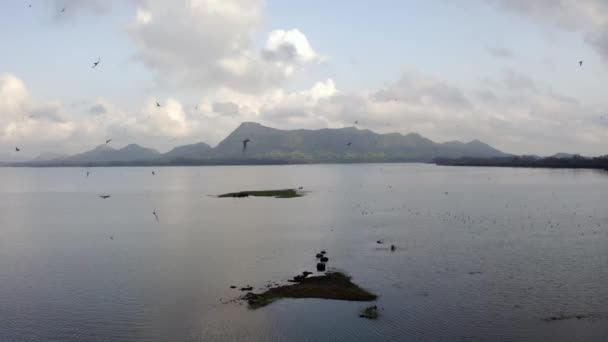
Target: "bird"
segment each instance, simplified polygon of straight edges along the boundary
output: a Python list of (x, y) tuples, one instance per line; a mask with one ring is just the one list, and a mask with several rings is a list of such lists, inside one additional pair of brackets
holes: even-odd
[(248, 138), (242, 141), (243, 145), (243, 152), (245, 152), (247, 147), (247, 145), (250, 141), (250, 139)]
[(155, 171), (154, 170), (150, 172), (152, 173), (150, 174), (155, 175)]
[(156, 106), (158, 107), (162, 107), (161, 106), (159, 102), (156, 102)]
[(103, 199), (106, 199), (112, 196), (110, 195), (100, 195), (99, 197)]
[(63, 7), (61, 11), (62, 13), (65, 12), (66, 9), (64, 8)]
[(91, 172), (87, 170), (86, 173), (86, 177), (89, 177), (90, 173)]
[(113, 140), (111, 139), (107, 139), (105, 142), (105, 144), (107, 144), (111, 142)]
[(350, 146), (352, 145), (352, 142), (349, 142), (345, 145)]
[(109, 239), (114, 240), (114, 237), (112, 236), (109, 237), (111, 238)]
[(20, 148), (16, 147), (15, 146), (15, 151), (18, 152), (20, 151)]
[(157, 222), (159, 221), (159, 219), (157, 213), (154, 211), (153, 210), (153, 214)]
[(100, 58), (99, 56), (98, 61), (94, 62), (92, 66), (92, 68), (96, 68), (97, 66), (100, 62)]
[(579, 62), (580, 67), (581, 66), (583, 65), (583, 61), (581, 59)]
[(355, 123), (356, 126), (358, 124), (358, 120), (355, 120), (354, 124)]

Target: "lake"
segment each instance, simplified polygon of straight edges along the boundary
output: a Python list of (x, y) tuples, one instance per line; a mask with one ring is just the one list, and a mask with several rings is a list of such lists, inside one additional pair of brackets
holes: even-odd
[[(489, 340), (512, 341), (608, 341), (608, 173), (600, 171), (458, 167), (443, 167), (421, 164), (357, 164), (341, 165), (91, 168), (87, 178), (85, 168), (0, 168), (0, 341), (476, 341)], [(374, 321), (357, 317), (367, 303), (311, 299), (284, 299), (256, 311), (229, 301), (243, 294), (229, 287), (251, 285), (258, 290), (269, 281), (283, 282), (302, 271), (315, 269), (315, 253), (326, 248), (330, 267), (351, 274), (355, 283), (379, 295), (380, 318)], [(218, 194), (235, 191), (292, 188), (302, 186), (307, 193), (304, 197), (285, 199), (261, 198), (215, 198)], [(391, 253), (390, 243), (398, 247)]]

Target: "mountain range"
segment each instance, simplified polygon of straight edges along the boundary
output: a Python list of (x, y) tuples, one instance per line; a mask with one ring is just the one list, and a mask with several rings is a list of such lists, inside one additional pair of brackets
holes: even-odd
[[(214, 148), (203, 142), (177, 147), (166, 153), (161, 153), (156, 150), (135, 144), (131, 144), (119, 149), (106, 145), (101, 145), (89, 151), (70, 156), (46, 154), (28, 162), (16, 163), (21, 166), (93, 166), (116, 165), (191, 165), (238, 164), (313, 163), (389, 162), (429, 162), (437, 158), (459, 158), (463, 157), (488, 158), (510, 156), (478, 140), (465, 143), (457, 141), (437, 143), (416, 133), (404, 135), (398, 133), (378, 134), (366, 129), (351, 127), (336, 129), (300, 130), (283, 130), (267, 127), (257, 123), (244, 122)], [(243, 145), (244, 139), (250, 139), (244, 152)]]

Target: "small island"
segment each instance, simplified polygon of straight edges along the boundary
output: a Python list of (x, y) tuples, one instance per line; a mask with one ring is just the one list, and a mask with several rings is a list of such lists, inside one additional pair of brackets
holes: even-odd
[(303, 197), (303, 193), (298, 191), (295, 189), (284, 189), (280, 190), (273, 190), (251, 191), (245, 191), (235, 192), (218, 195), (219, 198), (225, 198), (229, 197), (234, 198), (240, 198), (252, 196), (259, 197), (287, 198)]
[(297, 284), (287, 285), (271, 288), (264, 292), (259, 294), (251, 292), (241, 298), (247, 301), (251, 309), (255, 309), (263, 307), (270, 304), (276, 300), (283, 298), (315, 298), (354, 301), (372, 301), (376, 299), (376, 295), (360, 287), (352, 282), (350, 277), (340, 272), (330, 272), (324, 275), (301, 279)]

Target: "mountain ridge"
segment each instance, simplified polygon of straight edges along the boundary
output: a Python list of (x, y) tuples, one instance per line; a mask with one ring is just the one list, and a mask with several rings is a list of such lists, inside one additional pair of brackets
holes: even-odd
[[(202, 142), (186, 145), (178, 146), (165, 153), (135, 144), (130, 144), (122, 148), (116, 149), (106, 144), (100, 145), (90, 150), (67, 157), (50, 160), (34, 160), (24, 163), (31, 166), (124, 165), (180, 165), (294, 163), (336, 163), (371, 162), (429, 162), (437, 158), (450, 158), (471, 157), (478, 158), (511, 156), (476, 139), (466, 142), (454, 141), (437, 143), (417, 133), (392, 133), (380, 134), (367, 129), (360, 129), (356, 127), (283, 130), (265, 126), (255, 122), (243, 122), (214, 147)], [(244, 139), (250, 139), (246, 150), (242, 150)]]

